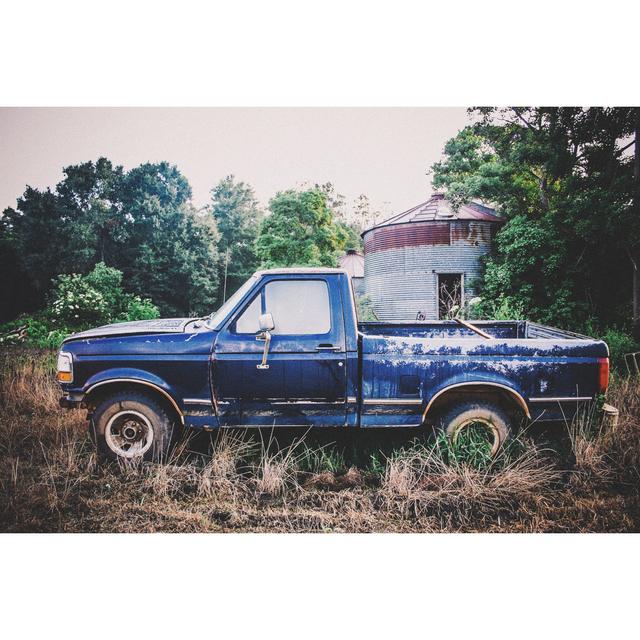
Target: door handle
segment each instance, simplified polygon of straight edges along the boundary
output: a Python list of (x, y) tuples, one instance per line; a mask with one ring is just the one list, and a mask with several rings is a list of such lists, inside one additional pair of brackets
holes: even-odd
[(321, 344), (316, 347), (316, 351), (336, 351), (340, 350), (340, 347), (329, 344)]

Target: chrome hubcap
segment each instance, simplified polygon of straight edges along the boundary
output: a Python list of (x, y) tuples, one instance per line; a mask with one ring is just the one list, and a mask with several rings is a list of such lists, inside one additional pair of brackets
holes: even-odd
[(153, 430), (149, 421), (143, 414), (132, 410), (124, 410), (111, 417), (105, 430), (105, 439), (108, 447), (117, 455), (124, 458), (133, 458), (142, 456), (149, 450), (153, 441)]

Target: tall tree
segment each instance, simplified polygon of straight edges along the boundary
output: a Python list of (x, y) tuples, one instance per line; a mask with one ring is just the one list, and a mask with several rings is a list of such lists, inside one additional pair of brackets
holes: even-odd
[(325, 195), (327, 205), (332, 212), (337, 225), (341, 227), (343, 232), (347, 235), (347, 240), (345, 244), (345, 249), (354, 249), (359, 251), (363, 251), (363, 242), (361, 235), (363, 230), (353, 212), (349, 212), (346, 205), (346, 197), (338, 192), (331, 181), (321, 184), (317, 184), (313, 187)]
[(125, 220), (122, 208), (118, 201), (123, 173), (121, 167), (113, 167), (108, 160), (101, 158), (96, 163), (90, 162), (64, 168), (64, 177), (54, 190), (41, 191), (28, 187), (17, 203), (17, 208), (7, 208), (0, 219), (0, 236), (3, 240), (2, 255), (6, 257), (10, 252), (13, 256), (11, 271), (11, 280), (20, 283), (19, 290), (6, 299), (5, 317), (11, 317), (20, 311), (37, 309), (43, 302), (45, 294), (56, 274), (74, 271), (87, 272), (100, 259), (114, 261), (115, 238)]
[(133, 221), (131, 241), (126, 248), (125, 264), (121, 267), (130, 286), (135, 293), (151, 298), (164, 314), (207, 313), (214, 309), (217, 302), (218, 276), (217, 269), (218, 255), (216, 247), (217, 235), (214, 224), (197, 214), (190, 202), (191, 189), (186, 179), (175, 166), (162, 162), (156, 164), (148, 163), (132, 169), (126, 176), (123, 192), (123, 207)]
[(28, 187), (15, 208), (7, 208), (0, 219), (0, 264), (6, 267), (0, 291), (6, 304), (2, 305), (2, 319), (6, 320), (24, 311), (32, 311), (42, 307), (53, 278), (60, 274), (77, 273), (86, 274), (100, 261), (125, 273), (125, 285), (130, 292), (153, 298), (163, 313), (180, 314), (208, 311), (215, 307), (218, 282), (215, 222), (196, 214), (190, 202), (191, 188), (177, 168), (166, 163), (140, 165), (127, 173), (103, 157), (94, 162), (88, 162), (64, 168), (64, 179), (52, 190), (41, 191)]
[(360, 231), (360, 233), (370, 228), (383, 219), (383, 213), (378, 209), (373, 209), (370, 200), (366, 194), (361, 194), (354, 200), (353, 211), (353, 216), (355, 225)]
[(487, 260), (483, 289), (485, 299), (499, 299), (521, 307), (531, 317), (569, 327), (630, 324), (631, 308), (632, 270), (627, 256), (633, 256), (640, 245), (640, 217), (632, 215), (633, 160), (628, 151), (633, 130), (633, 110), (626, 108), (482, 108), (470, 110), (475, 121), (446, 144), (444, 161), (434, 164), (434, 185), (445, 187), (450, 198), (457, 204), (476, 198), (496, 204), (507, 220), (496, 239), (496, 253)]
[(218, 253), (219, 251), (218, 274), (220, 284), (217, 298), (220, 302), (231, 294), (255, 271), (259, 264), (255, 249), (255, 244), (263, 215), (251, 186), (241, 181), (237, 183), (233, 174), (224, 178), (211, 190), (212, 202), (208, 209), (215, 221), (219, 234)]
[(332, 212), (327, 203), (325, 194), (316, 189), (301, 191), (287, 191), (278, 193), (269, 203), (270, 214), (264, 218), (256, 245), (257, 253), (264, 267), (293, 266), (335, 266), (338, 255), (344, 250), (348, 237), (344, 229), (336, 223)]

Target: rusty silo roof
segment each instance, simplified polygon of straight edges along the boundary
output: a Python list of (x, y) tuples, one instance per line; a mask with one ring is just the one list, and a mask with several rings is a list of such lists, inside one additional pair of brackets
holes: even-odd
[(430, 199), (408, 210), (391, 217), (364, 231), (363, 235), (372, 230), (390, 225), (403, 224), (415, 222), (425, 222), (434, 221), (443, 222), (455, 220), (474, 220), (501, 223), (505, 221), (496, 214), (495, 210), (475, 202), (460, 206), (456, 212), (442, 193), (434, 193)]
[(338, 259), (339, 267), (347, 271), (349, 277), (364, 278), (364, 256), (353, 249), (349, 249), (346, 253)]

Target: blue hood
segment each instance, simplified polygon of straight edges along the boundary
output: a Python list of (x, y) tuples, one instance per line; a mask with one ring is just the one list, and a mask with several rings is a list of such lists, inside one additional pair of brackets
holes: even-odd
[(144, 334), (183, 333), (187, 325), (195, 321), (195, 318), (170, 318), (166, 319), (147, 320), (124, 322), (106, 325), (74, 334), (66, 338), (65, 342), (81, 339)]

